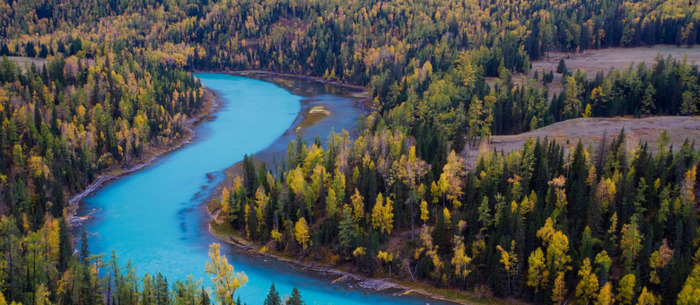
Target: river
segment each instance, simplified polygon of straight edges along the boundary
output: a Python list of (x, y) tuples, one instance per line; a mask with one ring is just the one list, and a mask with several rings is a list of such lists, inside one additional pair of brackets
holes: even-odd
[[(161, 272), (173, 283), (190, 275), (204, 280), (204, 285), (211, 284), (204, 272), (209, 244), (217, 241), (208, 231), (208, 218), (202, 200), (223, 177), (223, 170), (241, 160), (244, 154), (262, 151), (271, 146), (279, 146), (297, 136), (290, 129), (303, 106), (322, 104), (335, 113), (338, 119), (326, 118), (302, 134), (308, 137), (317, 134), (327, 134), (330, 130), (351, 127), (362, 112), (352, 104), (357, 101), (348, 97), (316, 90), (302, 97), (269, 82), (244, 77), (213, 73), (196, 74), (205, 86), (217, 92), (221, 104), (214, 118), (198, 125), (195, 130), (197, 136), (191, 144), (164, 156), (146, 168), (111, 182), (84, 200), (80, 213), (93, 215), (85, 225), (89, 235), (89, 248), (92, 254), (116, 252), (122, 264), (130, 260), (140, 275)], [(288, 295), (294, 286), (298, 287), (306, 304), (439, 304), (437, 302), (411, 296), (395, 296), (352, 289), (342, 284), (334, 285), (327, 279), (306, 273), (291, 265), (273, 260), (239, 253), (227, 245), (222, 246), (236, 272), (245, 271), (250, 281), (235, 293), (250, 305), (262, 303), (273, 280), (281, 295)]]

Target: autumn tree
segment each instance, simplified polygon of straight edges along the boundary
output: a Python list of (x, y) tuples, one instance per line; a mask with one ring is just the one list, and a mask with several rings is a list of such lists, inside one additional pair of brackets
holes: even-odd
[(454, 253), (452, 258), (451, 263), (455, 269), (455, 276), (456, 276), (462, 279), (462, 285), (464, 285), (467, 277), (471, 272), (470, 266), (472, 259), (466, 255), (465, 250), (464, 238), (461, 236), (454, 236), (454, 240), (453, 243), (454, 247), (453, 252)]
[(634, 261), (638, 254), (642, 249), (641, 241), (642, 241), (643, 236), (640, 231), (639, 233), (636, 217), (633, 217), (632, 221), (628, 224), (623, 225), (622, 232), (620, 243), (620, 247), (622, 251), (622, 255), (625, 260), (624, 266), (628, 272), (632, 268)]
[(394, 259), (394, 255), (391, 253), (386, 252), (382, 251), (379, 251), (377, 257), (378, 260), (382, 263), (388, 266), (389, 272), (390, 277), (391, 275), (392, 270), (392, 266)]
[(657, 284), (660, 284), (659, 274), (658, 276), (659, 269), (665, 268), (673, 257), (674, 251), (668, 247), (666, 239), (663, 239), (662, 244), (658, 250), (654, 251), (651, 255), (649, 259), (649, 266), (652, 270), (650, 272), (650, 282)]
[(614, 303), (615, 299), (612, 291), (612, 287), (611, 283), (607, 282), (609, 283), (604, 284), (599, 293), (597, 294), (596, 299), (594, 303), (596, 305), (611, 305)]
[(541, 287), (545, 287), (546, 285), (549, 274), (547, 268), (544, 254), (540, 247), (531, 253), (528, 259), (528, 276), (527, 285), (534, 288), (535, 288), (536, 293)]
[(308, 225), (305, 219), (305, 218), (302, 217), (297, 221), (295, 225), (294, 236), (298, 243), (301, 243), (304, 251), (306, 250), (307, 244), (310, 240), (309, 229)]
[(375, 204), (372, 210), (372, 228), (381, 230), (380, 232), (390, 235), (394, 225), (393, 222), (394, 215), (393, 212), (393, 202), (387, 197), (385, 200), (380, 192), (377, 197)]
[(459, 198), (463, 195), (462, 184), (462, 178), (465, 174), (464, 163), (464, 158), (456, 154), (454, 150), (452, 150), (447, 158), (447, 162), (443, 168), (442, 174), (440, 175), (439, 184), (444, 185), (445, 192), (444, 192), (448, 200), (452, 203), (455, 208), (459, 208), (461, 205)]
[(589, 258), (585, 258), (583, 264), (578, 273), (579, 277), (579, 282), (576, 287), (576, 298), (583, 304), (587, 304), (594, 298), (599, 287), (598, 277), (593, 273)]
[(571, 76), (566, 76), (566, 98), (564, 104), (563, 113), (565, 118), (573, 118), (578, 117), (581, 112), (581, 106), (580, 93), (578, 85), (575, 77)]
[(636, 284), (636, 277), (632, 274), (627, 274), (619, 281), (619, 285), (617, 289), (617, 293), (616, 300), (622, 304), (632, 304), (634, 299), (635, 295), (634, 289)]
[(552, 301), (556, 304), (562, 304), (565, 300), (565, 299), (567, 292), (565, 280), (563, 272), (560, 272), (555, 279), (552, 294)]
[(220, 253), (220, 246), (217, 242), (210, 245), (209, 256), (209, 261), (206, 262), (205, 269), (206, 273), (210, 275), (211, 279), (215, 286), (214, 293), (218, 301), (222, 304), (233, 304), (235, 291), (248, 282), (248, 278), (244, 272), (234, 273), (234, 267), (228, 263), (226, 256)]
[(684, 285), (678, 296), (677, 303), (679, 305), (695, 305), (700, 304), (700, 300), (698, 299), (698, 295), (700, 295), (700, 265), (696, 265), (692, 270), (691, 273), (686, 280)]

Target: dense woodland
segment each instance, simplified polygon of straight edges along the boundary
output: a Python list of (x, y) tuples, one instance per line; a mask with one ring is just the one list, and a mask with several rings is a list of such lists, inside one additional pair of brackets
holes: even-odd
[[(700, 71), (695, 63), (658, 56), (654, 61), (593, 76), (567, 69), (564, 60), (555, 71), (535, 71), (534, 77), (515, 83), (513, 75), (531, 70), (531, 62), (553, 51), (575, 52), (592, 48), (649, 46), (656, 44), (695, 45), (700, 39), (700, 5), (696, 1), (674, 0), (611, 1), (517, 0), (429, 1), (200, 1), (188, 0), (102, 1), (9, 1), (0, 2), (0, 56), (23, 56), (45, 60), (45, 64), (21, 66), (3, 57), (0, 61), (0, 271), (0, 302), (46, 303), (205, 304), (209, 297), (193, 279), (171, 285), (160, 275), (138, 279), (130, 266), (119, 267), (115, 259), (87, 253), (85, 241), (75, 255), (65, 208), (67, 201), (107, 169), (131, 165), (152, 148), (171, 145), (184, 135), (187, 121), (204, 106), (206, 92), (188, 70), (263, 70), (310, 75), (368, 87), (377, 112), (359, 121), (359, 135), (352, 140), (347, 133), (331, 134), (326, 142), (297, 140), (290, 144), (278, 176), (246, 157), (244, 173), (217, 198), (222, 224), (265, 246), (264, 250), (284, 252), (305, 259), (313, 258), (363, 273), (470, 291), (479, 296), (513, 297), (537, 303), (698, 304), (700, 289), (700, 235), (698, 230), (697, 167), (700, 158), (693, 138), (680, 147), (671, 147), (663, 136), (654, 148), (626, 143), (622, 132), (595, 143), (564, 147), (547, 139), (529, 140), (521, 150), (505, 155), (498, 152), (483, 153), (474, 167), (466, 168), (461, 152), (465, 145), (477, 145), (494, 134), (516, 134), (570, 118), (697, 114), (700, 103)], [(554, 73), (563, 74), (563, 92), (549, 92)], [(235, 289), (222, 289), (216, 301), (231, 305)], [(98, 264), (105, 263), (110, 276), (97, 278)], [(280, 304), (273, 287), (267, 304)]]

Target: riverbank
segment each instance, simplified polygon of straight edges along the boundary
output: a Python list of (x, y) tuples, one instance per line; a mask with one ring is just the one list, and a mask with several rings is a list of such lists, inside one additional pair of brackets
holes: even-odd
[(228, 74), (253, 78), (264, 76), (280, 77), (288, 79), (294, 79), (308, 81), (312, 81), (335, 86), (341, 88), (361, 91), (362, 93), (367, 91), (365, 87), (357, 85), (353, 85), (336, 81), (329, 80), (318, 77), (302, 75), (266, 71), (258, 70), (241, 70), (239, 71), (227, 71)]
[(132, 161), (131, 164), (117, 164), (113, 165), (100, 174), (97, 179), (90, 184), (81, 192), (72, 196), (65, 210), (65, 217), (70, 225), (74, 227), (89, 219), (89, 215), (81, 216), (77, 216), (80, 201), (87, 197), (98, 190), (106, 183), (142, 169), (156, 161), (163, 156), (176, 150), (191, 142), (196, 136), (194, 129), (195, 126), (208, 119), (219, 108), (219, 96), (212, 90), (205, 89), (204, 104), (197, 114), (187, 120), (183, 127), (185, 132), (177, 139), (170, 143), (151, 146), (147, 149), (142, 157)]
[(348, 84), (336, 81), (328, 80), (323, 78), (311, 76), (291, 74), (256, 70), (244, 70), (242, 71), (231, 71), (223, 72), (233, 75), (242, 76), (257, 79), (265, 80), (276, 84), (279, 86), (291, 91), (293, 94), (304, 96), (305, 93), (287, 85), (286, 83), (279, 80), (299, 80), (319, 83), (341, 89), (355, 91), (351, 96), (358, 99), (357, 107), (364, 111), (373, 112), (377, 111), (372, 99), (368, 94), (367, 88), (362, 86)]
[[(406, 279), (373, 278), (337, 268), (338, 267), (315, 261), (305, 261), (294, 258), (277, 251), (269, 250), (269, 245), (264, 245), (249, 241), (235, 232), (230, 226), (219, 224), (213, 218), (209, 224), (209, 230), (216, 238), (232, 246), (240, 253), (265, 259), (272, 259), (287, 264), (300, 270), (324, 278), (329, 281), (331, 285), (345, 284), (349, 289), (360, 289), (380, 293), (399, 296), (406, 296), (411, 295), (448, 303), (466, 305), (486, 304), (491, 305), (514, 304), (528, 304), (515, 299), (479, 298), (471, 292), (461, 291), (445, 288), (437, 288), (428, 283), (420, 282), (412, 282)], [(218, 210), (212, 213), (213, 216), (218, 215)]]

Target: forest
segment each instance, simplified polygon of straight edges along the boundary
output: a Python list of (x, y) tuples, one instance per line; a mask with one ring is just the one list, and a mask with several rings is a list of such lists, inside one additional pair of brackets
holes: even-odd
[[(700, 291), (700, 243), (697, 172), (700, 155), (693, 138), (674, 148), (664, 134), (652, 148), (646, 143), (627, 143), (624, 132), (595, 142), (563, 145), (550, 139), (531, 139), (520, 150), (506, 154), (496, 151), (482, 152), (475, 166), (465, 166), (463, 148), (489, 141), (492, 135), (522, 133), (560, 121), (582, 117), (698, 115), (700, 104), (700, 71), (696, 63), (659, 55), (654, 61), (594, 75), (568, 70), (564, 59), (555, 71), (536, 71), (534, 77), (514, 83), (513, 75), (531, 70), (531, 61), (546, 58), (550, 52), (580, 52), (587, 49), (663, 45), (694, 46), (700, 39), (700, 3), (678, 0), (589, 1), (495, 0), (449, 1), (291, 0), (255, 1), (133, 0), (87, 1), (60, 0), (8, 1), (0, 3), (0, 251), (0, 303), (33, 304), (207, 304), (209, 296), (194, 279), (169, 285), (161, 275), (138, 278), (128, 264), (120, 266), (115, 258), (88, 254), (85, 238), (71, 236), (68, 207), (71, 198), (109, 169), (123, 168), (141, 160), (152, 148), (173, 146), (186, 135), (188, 121), (206, 106), (208, 93), (190, 71), (260, 70), (305, 75), (367, 87), (375, 112), (358, 121), (359, 134), (333, 133), (325, 140), (298, 139), (290, 143), (279, 173), (246, 157), (242, 175), (224, 188), (213, 205), (222, 211), (220, 222), (242, 236), (263, 245), (263, 250), (323, 262), (361, 273), (462, 291), (482, 297), (516, 298), (527, 302), (551, 304), (698, 304)], [(11, 55), (43, 60), (44, 65), (18, 65)], [(562, 92), (549, 92), (554, 73), (563, 75)], [(104, 260), (109, 276), (99, 278), (97, 269)], [(228, 296), (216, 299), (220, 303), (233, 304), (233, 288)], [(281, 304), (273, 285), (269, 304)]]

